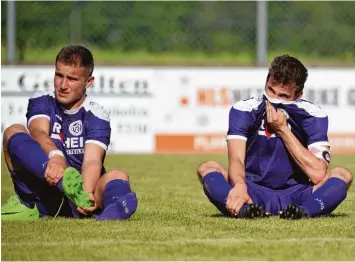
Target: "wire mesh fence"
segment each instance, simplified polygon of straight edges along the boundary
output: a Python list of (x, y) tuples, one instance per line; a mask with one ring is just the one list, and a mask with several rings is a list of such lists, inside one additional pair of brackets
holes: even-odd
[[(256, 35), (257, 22), (256, 2), (194, 2), (190, 1), (180, 2), (147, 2), (143, 1), (115, 2), (71, 1), (61, 2), (49, 1), (16, 2), (16, 63), (50, 63), (60, 47), (69, 44), (84, 44), (95, 51), (96, 59), (101, 64), (119, 64), (123, 61), (134, 60), (138, 63), (157, 61), (166, 64), (172, 63), (176, 60), (185, 64), (193, 61), (203, 64), (212, 62), (255, 65), (257, 40)], [(311, 62), (322, 65), (330, 62), (341, 65), (345, 63), (355, 64), (355, 41), (353, 35), (355, 31), (355, 2), (325, 2), (274, 1), (268, 2), (267, 9), (268, 20), (267, 35), (268, 56), (286, 52), (303, 57)], [(6, 2), (2, 1), (2, 62), (6, 63), (7, 37), (7, 21)]]

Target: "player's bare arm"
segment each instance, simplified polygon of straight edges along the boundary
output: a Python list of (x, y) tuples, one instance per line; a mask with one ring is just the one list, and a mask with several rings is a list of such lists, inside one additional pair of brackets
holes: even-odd
[(55, 150), (59, 150), (55, 144), (52, 140), (49, 135), (50, 123), (48, 119), (43, 117), (33, 119), (30, 123), (28, 128), (30, 135), (40, 144), (44, 152), (48, 155), (51, 151)]
[(267, 100), (266, 105), (267, 123), (276, 131), (283, 141), (288, 151), (296, 162), (310, 179), (313, 184), (317, 184), (321, 182), (324, 178), (326, 174), (327, 170), (327, 163), (323, 160), (318, 158), (302, 145), (287, 126), (286, 116), (280, 110), (276, 110)]
[[(105, 150), (100, 146), (93, 143), (86, 143), (85, 145), (84, 158), (82, 167), (83, 185), (84, 189), (88, 192), (91, 199), (94, 203), (94, 207), (83, 209), (84, 213), (90, 212), (94, 211), (97, 207), (94, 197), (94, 192), (98, 181), (100, 177), (102, 166), (102, 160), (104, 156)], [(81, 212), (81, 210), (78, 211)]]
[(30, 122), (28, 127), (30, 135), (38, 142), (45, 153), (51, 159), (49, 159), (45, 173), (45, 178), (48, 184), (54, 185), (57, 184), (60, 179), (63, 175), (64, 171), (66, 167), (66, 162), (64, 156), (52, 140), (49, 135), (50, 124), (49, 120), (43, 117), (39, 117), (34, 119)]
[(246, 203), (253, 203), (247, 191), (247, 187), (245, 181), (245, 166), (244, 162), (246, 151), (246, 141), (239, 139), (232, 139), (227, 141), (228, 149), (228, 158), (229, 162), (228, 171), (229, 180), (233, 187), (228, 196), (226, 206), (228, 211), (233, 215), (237, 215), (241, 207)]

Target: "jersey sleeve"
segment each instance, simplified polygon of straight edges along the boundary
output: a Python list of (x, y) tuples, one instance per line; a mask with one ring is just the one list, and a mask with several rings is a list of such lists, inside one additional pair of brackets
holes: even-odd
[(245, 101), (239, 101), (230, 109), (229, 116), (229, 126), (227, 134), (227, 140), (234, 139), (240, 139), (246, 141), (248, 137), (248, 133), (253, 124), (252, 109), (249, 104)]
[(303, 124), (305, 133), (307, 134), (307, 144), (308, 148), (318, 145), (325, 146), (329, 146), (328, 133), (328, 116), (324, 113), (316, 115), (314, 115), (310, 116), (305, 119)]
[(304, 130), (307, 135), (307, 142), (308, 150), (319, 159), (323, 159), (329, 165), (331, 157), (330, 152), (330, 144), (328, 138), (328, 117), (324, 112), (319, 111), (319, 113), (315, 115), (309, 117), (304, 120)]
[(86, 139), (85, 143), (91, 143), (96, 144), (102, 147), (106, 151), (110, 143), (111, 132), (110, 121), (108, 113), (101, 107), (95, 106), (90, 109), (88, 120), (86, 124)]
[(27, 120), (27, 126), (28, 128), (32, 120), (36, 119), (41, 117), (46, 118), (50, 121), (50, 96), (49, 94), (45, 92), (41, 91), (37, 92), (29, 99), (26, 116)]

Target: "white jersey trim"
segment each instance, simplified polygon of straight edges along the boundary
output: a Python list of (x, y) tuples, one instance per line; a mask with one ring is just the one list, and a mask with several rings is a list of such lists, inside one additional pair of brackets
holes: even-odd
[(233, 108), (240, 111), (244, 111), (249, 112), (253, 110), (253, 109), (257, 109), (259, 106), (263, 101), (264, 100), (260, 99), (251, 98), (247, 100), (243, 100), (236, 102), (233, 106)]
[(308, 149), (312, 148), (313, 147), (326, 146), (330, 147), (330, 143), (327, 141), (319, 141), (321, 142), (316, 142), (309, 145), (308, 144)]
[(237, 139), (245, 141), (247, 141), (247, 138), (243, 136), (239, 135), (227, 135), (226, 140), (230, 140)]
[(59, 140), (61, 140), (61, 139), (59, 134), (51, 134), (51, 138)]
[(38, 91), (34, 93), (30, 98), (31, 99), (40, 98), (38, 97), (46, 96), (50, 96), (54, 98), (55, 98), (55, 96), (54, 92)]
[(85, 144), (88, 143), (90, 143), (95, 144), (101, 147), (106, 151), (107, 150), (107, 146), (103, 143), (99, 141), (95, 140), (87, 140), (86, 139)]
[(35, 115), (31, 117), (28, 121), (27, 125), (28, 129), (30, 124), (34, 119), (41, 118), (45, 118), (49, 120), (50, 122), (50, 117), (47, 115), (41, 114), (37, 114), (39, 115)]
[(327, 117), (327, 114), (319, 107), (315, 105), (308, 101), (304, 100), (300, 100), (295, 103), (299, 108), (306, 110), (305, 111), (312, 116), (320, 118), (324, 118)]
[(84, 107), (86, 111), (91, 111), (93, 115), (101, 119), (109, 122), (110, 120), (109, 115), (102, 106), (97, 103), (93, 101), (85, 101)]

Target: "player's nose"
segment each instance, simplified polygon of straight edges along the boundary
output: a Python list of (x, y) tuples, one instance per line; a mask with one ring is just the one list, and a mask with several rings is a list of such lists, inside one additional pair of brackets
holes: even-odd
[(64, 90), (68, 89), (69, 85), (68, 87), (68, 83), (69, 83), (67, 79), (63, 78), (61, 82), (60, 83), (60, 90)]

